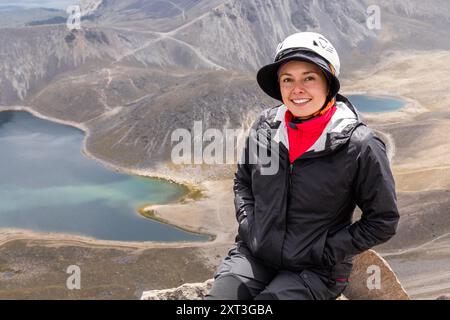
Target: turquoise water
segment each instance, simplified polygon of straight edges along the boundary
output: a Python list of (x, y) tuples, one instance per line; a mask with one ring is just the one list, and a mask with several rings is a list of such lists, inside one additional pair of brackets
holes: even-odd
[(0, 112), (0, 148), (1, 152), (0, 163), (0, 228), (17, 228), (43, 232), (55, 232), (82, 235), (105, 240), (134, 241), (205, 241), (208, 237), (182, 231), (174, 227), (140, 216), (137, 209), (147, 203), (167, 203), (180, 197), (185, 191), (181, 186), (161, 180), (127, 175), (109, 171), (95, 161), (84, 157), (80, 151), (85, 134), (80, 130), (37, 118), (26, 112), (9, 112)]
[(375, 112), (373, 113), (382, 112), (386, 112), (393, 111), (399, 109), (405, 105), (405, 101), (403, 100), (390, 97), (382, 97), (362, 95), (349, 95), (346, 96), (355, 107), (361, 112)]

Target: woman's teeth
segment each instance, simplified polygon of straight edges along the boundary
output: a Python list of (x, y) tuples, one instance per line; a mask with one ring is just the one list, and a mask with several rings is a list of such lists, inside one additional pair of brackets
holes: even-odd
[(303, 104), (308, 102), (312, 99), (297, 99), (295, 100), (291, 100), (296, 104)]

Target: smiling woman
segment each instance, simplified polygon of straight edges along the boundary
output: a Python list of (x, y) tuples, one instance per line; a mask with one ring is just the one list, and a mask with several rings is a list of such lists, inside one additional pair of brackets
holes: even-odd
[[(353, 257), (369, 248), (387, 241), (395, 234), (399, 218), (394, 183), (384, 143), (363, 123), (356, 109), (339, 91), (340, 60), (335, 48), (322, 34), (304, 32), (290, 35), (278, 46), (274, 62), (261, 68), (257, 75), (258, 83), (263, 91), (284, 104), (264, 110), (252, 126), (234, 180), (236, 218), (239, 224), (235, 243), (217, 269), (212, 288), (207, 299), (256, 299), (328, 300), (337, 298), (349, 283)], [(279, 166), (277, 172), (265, 173), (260, 151), (269, 149)], [(352, 217), (357, 205), (363, 212), (360, 220), (353, 222)], [(261, 159), (251, 163), (247, 160), (255, 155)], [(258, 150), (250, 147), (257, 142)]]
[(293, 115), (302, 119), (309, 119), (310, 115), (321, 109), (327, 98), (329, 89), (326, 76), (320, 68), (314, 64), (302, 61), (289, 61), (281, 66), (279, 70), (279, 77), (280, 89), (283, 102)]

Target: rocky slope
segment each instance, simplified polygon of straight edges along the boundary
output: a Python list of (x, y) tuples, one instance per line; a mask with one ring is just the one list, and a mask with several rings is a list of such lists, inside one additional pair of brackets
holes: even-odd
[[(439, 1), (440, 8), (431, 7), (423, 8), (419, 1), (407, 1), (402, 6), (383, 1), (346, 0), (333, 3), (322, 1), (264, 1), (256, 0), (244, 1), (174, 1), (170, 2), (129, 0), (121, 1), (82, 1), (84, 18), (81, 31), (69, 31), (64, 24), (12, 29), (0, 29), (0, 43), (11, 44), (0, 47), (0, 105), (28, 105), (45, 115), (86, 124), (91, 131), (97, 133), (88, 141), (92, 147), (101, 146), (97, 154), (106, 160), (125, 165), (146, 166), (160, 160), (168, 160), (171, 146), (168, 142), (168, 133), (173, 128), (191, 128), (194, 120), (204, 120), (205, 126), (219, 129), (225, 126), (238, 129), (249, 115), (249, 111), (256, 112), (266, 105), (275, 104), (254, 85), (254, 70), (272, 59), (274, 46), (286, 35), (299, 30), (321, 30), (335, 43), (343, 61), (343, 77), (358, 64), (369, 65), (381, 57), (386, 48), (410, 49), (449, 48), (450, 42), (441, 28), (435, 29), (434, 22), (440, 26), (448, 24), (446, 13), (450, 8), (445, 2)], [(381, 7), (382, 30), (369, 30), (365, 23), (367, 5), (377, 3)], [(133, 24), (137, 21), (146, 25), (146, 29)], [(117, 153), (127, 155), (116, 160)]]
[[(320, 30), (335, 43), (344, 65), (343, 74), (359, 65), (371, 64), (378, 60), (386, 50), (409, 49), (449, 49), (450, 45), (446, 32), (450, 25), (448, 18), (449, 4), (442, 1), (436, 1), (436, 6), (431, 6), (412, 0), (395, 3), (384, 1), (349, 0), (333, 2), (305, 0), (263, 1), (210, 0), (206, 1), (183, 0), (165, 2), (157, 1), (121, 0), (86, 0), (81, 3), (84, 16), (82, 24), (85, 29), (77, 39), (63, 25), (16, 30), (3, 30), (0, 36), (2, 43), (10, 43), (14, 38), (15, 46), (2, 46), (0, 71), (1, 75), (11, 73), (11, 66), (23, 65), (25, 54), (30, 69), (37, 73), (16, 72), (3, 79), (0, 89), (22, 99), (39, 79), (49, 81), (53, 74), (64, 72), (80, 65), (91, 62), (93, 57), (103, 60), (113, 59), (117, 62), (138, 61), (141, 66), (186, 68), (193, 71), (201, 69), (229, 69), (252, 72), (272, 59), (275, 46), (288, 34), (298, 31)], [(366, 26), (367, 8), (373, 3), (380, 6), (381, 30), (371, 30)], [(12, 102), (3, 98), (0, 104)], [(31, 46), (34, 54), (29, 54)]]
[[(64, 24), (0, 29), (0, 107), (28, 106), (43, 115), (81, 125), (88, 130), (87, 147), (94, 156), (121, 167), (148, 170), (169, 159), (172, 145), (170, 135), (176, 127), (192, 130), (194, 120), (203, 121), (203, 128), (231, 129), (246, 129), (260, 109), (277, 103), (266, 97), (255, 84), (255, 72), (258, 67), (272, 60), (275, 45), (287, 35), (296, 31), (315, 30), (325, 33), (336, 46), (341, 55), (345, 88), (374, 93), (401, 94), (432, 110), (416, 117), (415, 113), (403, 114), (390, 121), (374, 121), (378, 129), (391, 134), (397, 145), (394, 160), (400, 189), (399, 202), (403, 216), (398, 236), (383, 247), (388, 251), (405, 247), (408, 251), (406, 261), (401, 255), (391, 256), (398, 269), (407, 270), (404, 279), (410, 279), (414, 288), (428, 279), (429, 269), (423, 271), (424, 277), (414, 281), (418, 257), (430, 257), (429, 246), (421, 247), (424, 242), (434, 245), (439, 241), (439, 252), (430, 260), (443, 259), (435, 268), (443, 269), (450, 264), (446, 259), (448, 244), (440, 238), (448, 232), (448, 157), (446, 132), (448, 128), (448, 91), (445, 85), (448, 76), (450, 15), (450, 4), (443, 0), (424, 2), (417, 0), (390, 1), (384, 0), (347, 0), (334, 2), (317, 0), (247, 0), (177, 0), (167, 1), (147, 0), (97, 0), (83, 2), (82, 30), (69, 31)], [(381, 16), (381, 30), (371, 30), (366, 27), (366, 9), (371, 4), (379, 5)], [(204, 167), (197, 171), (182, 167), (184, 174), (198, 179)], [(441, 283), (448, 275), (444, 274), (432, 281)], [(212, 166), (215, 175), (223, 169), (219, 166)], [(418, 291), (422, 298), (428, 292)], [(358, 82), (353, 80), (358, 69)]]

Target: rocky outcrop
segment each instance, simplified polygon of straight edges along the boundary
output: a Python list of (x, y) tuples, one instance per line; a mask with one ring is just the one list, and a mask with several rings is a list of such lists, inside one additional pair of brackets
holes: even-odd
[(143, 292), (141, 300), (201, 300), (207, 293), (212, 287), (213, 279), (209, 279), (202, 283), (187, 283), (180, 286), (176, 288), (161, 290), (154, 290)]
[[(400, 283), (395, 274), (386, 261), (378, 254), (372, 250), (368, 250), (354, 258), (354, 266), (350, 278), (350, 284), (338, 299), (339, 300), (409, 300), (410, 298)], [(212, 286), (213, 278), (201, 283), (188, 283), (176, 288), (161, 290), (154, 290), (142, 292), (141, 300), (201, 300), (205, 296)]]
[[(179, 287), (171, 289), (159, 290), (155, 290), (147, 291), (142, 294), (141, 300), (202, 300), (211, 288), (213, 283), (213, 279), (209, 279), (202, 283), (190, 283), (184, 284)], [(339, 300), (348, 300), (348, 298), (342, 295), (336, 299)]]
[(386, 260), (382, 258), (379, 254), (372, 250), (368, 250), (356, 256), (353, 261), (354, 265), (350, 277), (350, 284), (343, 293), (349, 300), (410, 300), (410, 298)]

